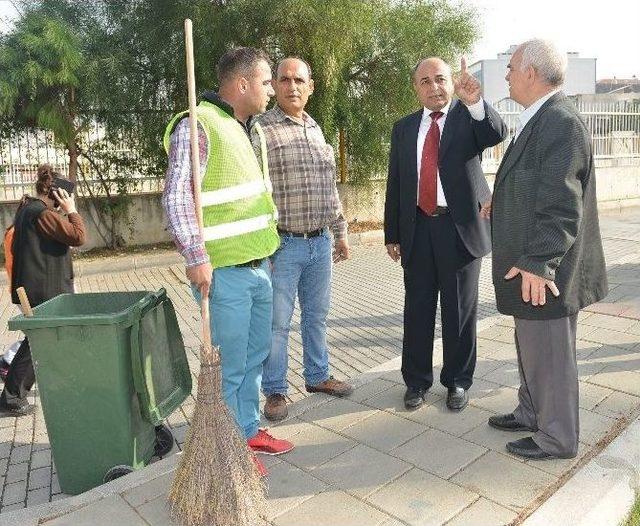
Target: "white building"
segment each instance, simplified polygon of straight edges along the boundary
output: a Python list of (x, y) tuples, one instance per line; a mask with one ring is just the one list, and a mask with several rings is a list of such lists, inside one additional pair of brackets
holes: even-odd
[[(490, 104), (509, 97), (508, 86), (505, 77), (510, 59), (517, 46), (513, 45), (507, 52), (498, 54), (496, 59), (487, 59), (481, 60), (469, 66), (469, 70), (480, 82), (483, 88), (483, 96)], [(596, 89), (596, 58), (581, 58), (577, 52), (567, 52), (568, 62), (564, 90), (567, 95), (588, 94), (594, 94)]]

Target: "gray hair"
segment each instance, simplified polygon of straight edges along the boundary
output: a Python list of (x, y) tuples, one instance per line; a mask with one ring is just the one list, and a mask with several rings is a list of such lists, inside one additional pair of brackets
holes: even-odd
[(567, 65), (567, 56), (559, 52), (551, 41), (539, 39), (532, 39), (521, 44), (519, 47), (522, 53), (521, 70), (524, 70), (530, 66), (540, 75), (545, 82), (552, 86), (560, 86), (564, 82)]

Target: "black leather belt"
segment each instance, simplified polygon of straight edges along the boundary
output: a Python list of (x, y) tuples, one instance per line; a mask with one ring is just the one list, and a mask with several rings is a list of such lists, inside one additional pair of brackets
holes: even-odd
[(325, 229), (321, 228), (310, 232), (304, 233), (292, 232), (278, 229), (279, 234), (284, 235), (289, 235), (293, 237), (298, 237), (306, 239), (321, 236), (324, 230)]
[(449, 212), (449, 208), (444, 206), (437, 206), (434, 211), (433, 213), (428, 213), (423, 210), (419, 207), (417, 207), (418, 212), (425, 216), (430, 217), (435, 217), (448, 214)]
[(235, 267), (244, 267), (257, 268), (261, 266), (264, 261), (265, 258), (259, 258), (261, 259), (256, 259), (243, 263), (235, 265)]

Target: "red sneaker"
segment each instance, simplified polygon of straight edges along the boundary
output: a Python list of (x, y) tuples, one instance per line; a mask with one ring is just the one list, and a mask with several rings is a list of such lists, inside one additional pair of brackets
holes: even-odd
[(262, 462), (257, 458), (257, 455), (253, 454), (252, 455), (252, 460), (253, 460), (258, 471), (261, 477), (263, 477), (263, 478), (268, 476), (268, 472), (266, 468)]
[(291, 451), (295, 446), (290, 442), (285, 440), (277, 439), (268, 433), (266, 429), (259, 429), (258, 433), (247, 441), (249, 448), (256, 453), (261, 453), (271, 455), (279, 455)]

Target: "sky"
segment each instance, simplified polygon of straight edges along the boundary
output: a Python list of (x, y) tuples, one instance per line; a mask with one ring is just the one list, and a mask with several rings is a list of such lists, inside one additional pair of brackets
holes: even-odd
[(482, 37), (477, 43), (470, 58), (470, 63), (482, 59), (495, 58), (497, 53), (506, 51), (511, 44), (517, 44), (534, 37), (552, 40), (560, 50), (578, 52), (581, 58), (596, 58), (596, 78), (631, 78), (632, 74), (640, 78), (640, 0), (607, 0), (603, 2), (596, 2), (569, 0), (466, 0), (465, 4), (474, 6), (478, 10)]
[[(534, 37), (550, 39), (562, 50), (578, 52), (582, 58), (596, 58), (596, 78), (629, 78), (633, 75), (640, 77), (640, 0), (607, 0), (603, 2), (594, 2), (571, 0), (461, 0), (477, 8), (479, 15), (481, 37), (469, 58), (471, 63), (481, 59), (495, 58), (498, 53), (506, 51), (510, 46)], [(6, 20), (16, 16), (10, 0), (0, 0), (0, 29), (6, 29)]]

